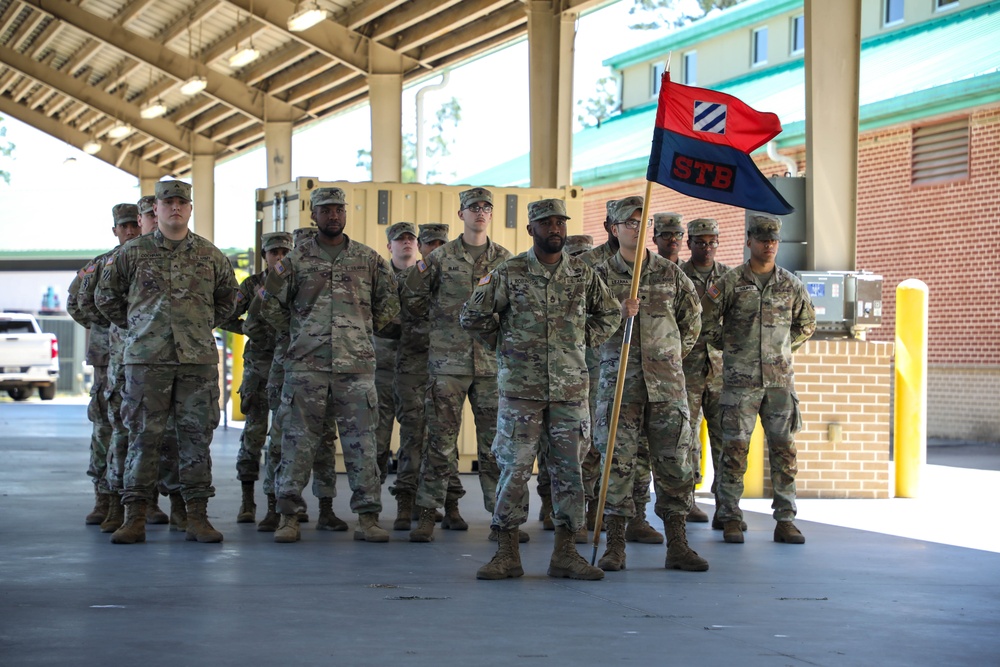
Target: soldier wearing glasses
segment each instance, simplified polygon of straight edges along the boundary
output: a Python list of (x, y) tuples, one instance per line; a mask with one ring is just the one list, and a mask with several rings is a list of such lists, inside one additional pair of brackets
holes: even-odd
[(684, 228), (682, 224), (682, 217), (679, 213), (663, 212), (654, 214), (654, 232), (653, 241), (659, 254), (675, 264), (679, 264), (679, 253), (684, 234)]

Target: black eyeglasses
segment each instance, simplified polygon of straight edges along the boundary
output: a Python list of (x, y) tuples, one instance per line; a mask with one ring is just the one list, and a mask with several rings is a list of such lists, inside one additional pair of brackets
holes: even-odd
[(624, 221), (614, 223), (617, 225), (622, 225), (631, 230), (636, 230), (640, 227), (641, 221), (629, 219)]
[(481, 212), (490, 213), (493, 211), (493, 206), (488, 204), (482, 206), (474, 205), (466, 207), (469, 210), (477, 214)]
[(683, 232), (663, 232), (657, 235), (659, 237), (679, 240), (683, 238)]
[(693, 246), (700, 249), (704, 249), (709, 247), (716, 248), (720, 245), (718, 241), (711, 241), (707, 242), (700, 240), (695, 240), (691, 242)]

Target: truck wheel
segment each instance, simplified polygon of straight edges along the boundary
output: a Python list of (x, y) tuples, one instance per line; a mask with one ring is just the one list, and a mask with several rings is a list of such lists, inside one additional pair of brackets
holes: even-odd
[(55, 396), (56, 392), (56, 388), (55, 384), (49, 384), (51, 385), (39, 386), (39, 395), (42, 400), (53, 400)]
[(7, 390), (8, 394), (13, 400), (18, 401), (22, 401), (28, 399), (28, 394), (27, 390), (23, 387), (15, 387)]

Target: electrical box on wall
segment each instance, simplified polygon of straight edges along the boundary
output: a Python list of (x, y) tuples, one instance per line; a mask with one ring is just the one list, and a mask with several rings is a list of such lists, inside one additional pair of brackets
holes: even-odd
[(797, 271), (797, 275), (806, 287), (816, 312), (817, 332), (832, 336), (852, 336), (863, 340), (867, 330), (881, 325), (882, 311), (882, 277), (865, 271)]

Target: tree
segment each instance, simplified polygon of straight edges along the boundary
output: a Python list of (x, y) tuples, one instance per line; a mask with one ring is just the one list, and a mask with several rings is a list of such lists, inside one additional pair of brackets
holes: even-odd
[(595, 88), (595, 95), (585, 100), (578, 100), (577, 105), (581, 112), (577, 117), (578, 121), (585, 127), (600, 126), (603, 121), (609, 118), (618, 111), (617, 88), (617, 81), (614, 77), (606, 76), (597, 80)]
[[(461, 119), (461, 105), (457, 98), (453, 97), (435, 112), (435, 120), (430, 129), (425, 146), (425, 158), (438, 160), (451, 154), (450, 149), (455, 140), (452, 133), (457, 127)], [(403, 136), (401, 182), (408, 183), (416, 181), (417, 163), (416, 135), (409, 133)], [(365, 168), (371, 176), (371, 150), (359, 149), (357, 166)], [(427, 180), (443, 175), (433, 165), (427, 169)]]
[(700, 17), (677, 12), (674, 6), (678, 0), (633, 0), (633, 4), (628, 14), (646, 18), (645, 21), (629, 26), (632, 30), (655, 30), (667, 26), (680, 27), (705, 16), (709, 12), (714, 9), (725, 9), (739, 4), (743, 0), (697, 0), (702, 13)]
[[(0, 157), (7, 157), (11, 156), (15, 148), (14, 144), (3, 139), (6, 135), (6, 127), (2, 126), (3, 116), (0, 116)], [(7, 170), (0, 169), (0, 176), (9, 186), (10, 180), (10, 174)]]

